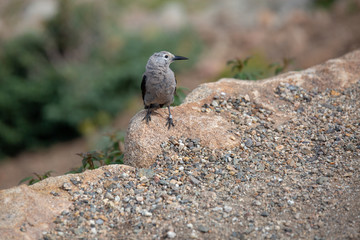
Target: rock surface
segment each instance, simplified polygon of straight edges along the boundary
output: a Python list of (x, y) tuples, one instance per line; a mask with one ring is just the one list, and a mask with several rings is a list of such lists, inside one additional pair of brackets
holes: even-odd
[(356, 51), (346, 55), (341, 58), (330, 60), (324, 63), (300, 72), (290, 72), (268, 79), (260, 81), (242, 81), (231, 79), (223, 79), (217, 82), (202, 84), (187, 96), (184, 103), (180, 106), (172, 108), (172, 112), (175, 122), (175, 127), (168, 130), (165, 126), (167, 114), (167, 109), (161, 109), (157, 111), (160, 115), (155, 115), (152, 120), (148, 125), (142, 120), (146, 111), (141, 111), (134, 116), (129, 124), (125, 141), (125, 163), (132, 166), (141, 167), (149, 167), (155, 162), (156, 158), (162, 151), (159, 143), (165, 142), (171, 136), (176, 138), (183, 137), (194, 139), (200, 139), (203, 146), (207, 146), (214, 149), (230, 149), (237, 145), (241, 136), (231, 131), (232, 125), (230, 121), (231, 114), (219, 114), (215, 111), (206, 111), (203, 107), (205, 103), (211, 104), (215, 97), (224, 99), (245, 97), (247, 101), (252, 101), (260, 107), (268, 109), (272, 111), (272, 119), (278, 124), (294, 116), (294, 112), (285, 112), (278, 108), (281, 104), (284, 109), (288, 105), (292, 105), (291, 101), (284, 101), (274, 92), (280, 83), (286, 83), (303, 88), (308, 91), (315, 89), (320, 92), (328, 88), (342, 88), (347, 87), (359, 80), (360, 72), (360, 51)]
[[(113, 165), (75, 175), (68, 175), (47, 179), (29, 187), (23, 186), (0, 191), (0, 239), (218, 239), (360, 239), (360, 183), (360, 50), (301, 72), (284, 74), (275, 78), (257, 82), (244, 82), (227, 79), (201, 86), (188, 96), (186, 103), (173, 109), (177, 128), (168, 132), (164, 125), (166, 119), (156, 115), (148, 126), (141, 121), (141, 112), (132, 120), (129, 137), (138, 135), (138, 141), (143, 144), (151, 140), (150, 134), (154, 134), (149, 148), (140, 146), (142, 150), (151, 152), (140, 156), (130, 155), (141, 152), (134, 146), (131, 154), (127, 154), (127, 162), (136, 166), (152, 166), (148, 168), (136, 168), (125, 165)], [(138, 132), (131, 133), (136, 125)], [(158, 111), (165, 117), (163, 110)], [(128, 137), (127, 144), (132, 143)]]
[[(24, 185), (0, 191), (0, 239), (38, 239), (42, 238), (42, 233), (54, 225), (54, 221), (57, 215), (65, 210), (69, 209), (72, 204), (71, 197), (68, 193), (66, 186), (76, 181), (79, 177), (73, 174), (49, 178), (31, 186)], [(125, 171), (132, 168), (128, 166), (110, 166), (95, 170), (86, 172), (86, 174), (81, 177), (82, 181), (95, 181), (109, 168), (118, 172)]]

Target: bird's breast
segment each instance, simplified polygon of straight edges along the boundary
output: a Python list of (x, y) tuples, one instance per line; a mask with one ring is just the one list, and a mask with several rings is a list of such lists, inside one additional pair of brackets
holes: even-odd
[(174, 74), (158, 74), (155, 76), (149, 76), (146, 83), (146, 90), (145, 101), (151, 104), (155, 103), (160, 104), (171, 104), (173, 100), (173, 96), (175, 91), (176, 85), (176, 83)]

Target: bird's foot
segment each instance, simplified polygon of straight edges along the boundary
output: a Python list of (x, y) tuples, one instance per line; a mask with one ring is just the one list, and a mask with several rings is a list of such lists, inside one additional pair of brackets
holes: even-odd
[(146, 120), (146, 122), (148, 125), (150, 120), (151, 122), (151, 111), (147, 111), (147, 112), (145, 116), (142, 120), (142, 121)]
[(172, 125), (174, 127), (175, 126), (173, 122), (172, 116), (170, 116), (167, 118), (167, 122), (166, 125), (168, 128), (169, 129), (170, 129)]

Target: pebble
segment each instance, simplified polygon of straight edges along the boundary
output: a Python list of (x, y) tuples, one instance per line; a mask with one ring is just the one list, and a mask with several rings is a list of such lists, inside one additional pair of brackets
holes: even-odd
[(176, 237), (176, 233), (172, 231), (168, 231), (167, 233), (167, 237), (171, 239), (175, 238)]
[(136, 201), (140, 202), (144, 201), (144, 198), (142, 196), (136, 195), (138, 196), (135, 196)]
[(327, 177), (319, 177), (316, 181), (316, 183), (321, 185), (322, 184), (323, 184), (328, 181), (329, 178)]
[(246, 138), (245, 142), (245, 146), (249, 147), (249, 148), (253, 146), (253, 142), (252, 139), (248, 138)]
[(142, 213), (143, 216), (150, 217), (152, 216), (152, 213), (146, 210), (143, 210)]
[(257, 206), (261, 206), (262, 205), (260, 201), (256, 200), (254, 202), (253, 200), (253, 205)]
[(194, 184), (196, 185), (200, 184), (200, 181), (196, 178), (194, 176), (190, 175), (191, 176), (188, 176), (190, 181)]
[(198, 230), (199, 231), (203, 233), (205, 233), (209, 232), (210, 228), (209, 230), (209, 227), (203, 225), (199, 225)]
[(225, 205), (224, 207), (224, 211), (228, 213), (232, 211), (233, 208), (229, 206)]
[(265, 211), (263, 211), (262, 213), (261, 211), (261, 216), (264, 217), (268, 217), (269, 215), (269, 213)]
[(101, 219), (97, 219), (95, 222), (97, 223), (95, 224), (103, 224), (105, 222)]
[(72, 187), (70, 183), (66, 182), (62, 185), (62, 187), (63, 189), (67, 191), (73, 190), (72, 189)]

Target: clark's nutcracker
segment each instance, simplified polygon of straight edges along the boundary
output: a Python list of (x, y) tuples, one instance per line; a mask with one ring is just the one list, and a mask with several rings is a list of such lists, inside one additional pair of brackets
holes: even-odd
[(169, 67), (172, 62), (176, 60), (187, 60), (188, 58), (180, 56), (176, 56), (169, 52), (165, 51), (161, 51), (153, 54), (149, 59), (146, 66), (146, 70), (143, 76), (142, 82), (141, 84), (142, 96), (145, 108), (147, 112), (143, 120), (146, 120), (147, 124), (151, 121), (151, 115), (153, 111), (164, 106), (168, 107), (169, 114), (166, 125), (170, 130), (170, 127), (174, 125), (172, 117), (170, 110), (170, 106), (174, 100), (174, 96), (176, 89), (176, 81), (174, 73)]

